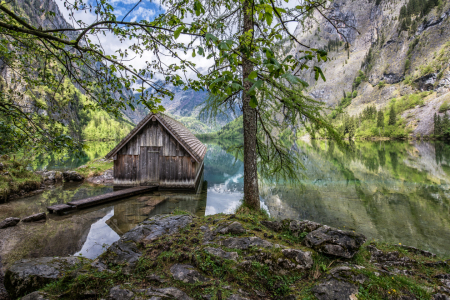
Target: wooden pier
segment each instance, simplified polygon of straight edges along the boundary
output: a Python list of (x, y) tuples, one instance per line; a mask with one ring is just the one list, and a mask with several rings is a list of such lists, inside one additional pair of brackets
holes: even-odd
[(138, 186), (113, 192), (102, 195), (97, 196), (79, 200), (69, 202), (65, 204), (59, 204), (47, 207), (47, 210), (51, 213), (63, 214), (62, 213), (74, 210), (81, 209), (109, 202), (136, 195), (155, 190), (159, 187), (156, 186)]

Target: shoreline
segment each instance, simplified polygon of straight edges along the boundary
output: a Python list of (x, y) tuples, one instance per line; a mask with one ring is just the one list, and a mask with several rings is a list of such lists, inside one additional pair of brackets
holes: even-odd
[[(147, 297), (170, 292), (168, 299), (237, 299), (313, 299), (368, 299), (413, 299), (418, 295), (422, 299), (449, 299), (436, 297), (450, 294), (446, 276), (450, 276), (450, 261), (413, 247), (367, 242), (363, 235), (350, 231), (341, 230), (310, 221), (283, 220), (273, 221), (263, 214), (240, 207), (235, 214), (220, 214), (198, 217), (183, 212), (167, 215), (157, 215), (144, 221), (124, 235), (95, 260), (82, 260), (71, 264), (69, 269), (57, 271), (66, 276), (58, 281), (42, 281), (39, 286), (31, 286), (28, 290), (22, 289), (26, 280), (18, 271), (30, 264), (46, 266), (57, 262), (76, 258), (40, 258), (13, 264), (6, 273), (9, 291), (15, 298), (42, 289), (39, 293), (45, 299), (55, 299), (63, 295), (65, 299), (78, 299), (89, 294), (92, 298), (129, 299), (143, 295)], [(33, 274), (38, 278), (43, 274)], [(130, 298), (120, 298), (129, 294)]]

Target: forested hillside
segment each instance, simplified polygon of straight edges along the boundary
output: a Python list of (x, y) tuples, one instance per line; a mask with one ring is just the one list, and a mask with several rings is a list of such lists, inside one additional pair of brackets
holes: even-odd
[[(17, 76), (13, 66), (7, 64), (4, 60), (0, 59), (0, 104), (22, 110), (34, 116), (37, 123), (49, 121), (44, 127), (48, 130), (58, 131), (60, 136), (68, 135), (74, 140), (118, 139), (123, 137), (132, 129), (133, 123), (125, 117), (117, 118), (94, 106), (92, 102), (77, 88), (67, 79), (61, 81), (62, 89), (57, 92), (44, 86), (28, 89)], [(34, 26), (41, 28), (67, 28), (71, 27), (61, 14), (57, 4), (52, 0), (21, 0), (12, 2), (12, 8), (28, 22)], [(0, 146), (0, 152), (11, 151), (23, 146), (21, 142), (26, 140), (25, 133), (21, 129), (17, 120), (12, 120), (4, 111), (0, 111), (0, 138), (2, 142)], [(6, 93), (10, 95), (17, 95), (12, 103), (7, 103)]]
[[(333, 124), (341, 129), (342, 133), (362, 138), (381, 136), (396, 138), (403, 138), (409, 136), (432, 135), (434, 114), (443, 115), (450, 107), (450, 67), (450, 2), (443, 0), (356, 0), (352, 1), (336, 0), (331, 5), (327, 18), (345, 21), (331, 24), (322, 16), (317, 15), (319, 22), (305, 31), (300, 24), (296, 30), (298, 38), (308, 45), (328, 51), (329, 61), (318, 63), (328, 80), (316, 82), (306, 72), (301, 75), (311, 84), (308, 91), (313, 98), (324, 102), (329, 108), (328, 112)], [(291, 47), (288, 42), (286, 46), (294, 56), (300, 57), (299, 48)], [(395, 114), (394, 118), (390, 118), (391, 111)]]

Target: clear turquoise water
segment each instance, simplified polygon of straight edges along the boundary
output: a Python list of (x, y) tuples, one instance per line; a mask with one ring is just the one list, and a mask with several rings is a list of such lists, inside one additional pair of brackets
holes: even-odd
[[(304, 167), (301, 172), (305, 177), (299, 182), (284, 184), (274, 182), (269, 178), (261, 180), (260, 191), (261, 203), (273, 218), (307, 219), (344, 229), (350, 229), (363, 233), (370, 239), (391, 243), (415, 246), (446, 256), (450, 256), (450, 147), (444, 144), (424, 143), (373, 142), (357, 143), (345, 148), (326, 142), (299, 143), (295, 150), (300, 152)], [(233, 142), (227, 141), (227, 145), (206, 141), (208, 148), (205, 163), (203, 192), (199, 194), (191, 194), (171, 192), (156, 192), (130, 198), (62, 216), (51, 216), (46, 223), (21, 225), (10, 229), (7, 237), (1, 237), (0, 253), (4, 259), (12, 261), (27, 256), (67, 255), (80, 254), (93, 258), (103, 252), (106, 246), (118, 239), (121, 235), (149, 216), (162, 213), (169, 213), (176, 209), (183, 209), (199, 215), (208, 215), (223, 212), (228, 213), (233, 212), (243, 195), (243, 163), (225, 150)], [(110, 192), (113, 187), (84, 184), (65, 184), (35, 196), (0, 205), (0, 219), (12, 216), (22, 217), (37, 212), (45, 211), (47, 206)], [(34, 163), (34, 169), (71, 169), (83, 164), (89, 159), (104, 156), (115, 143), (97, 143), (95, 150), (87, 152), (84, 159), (75, 158), (68, 155), (57, 158), (40, 157)]]

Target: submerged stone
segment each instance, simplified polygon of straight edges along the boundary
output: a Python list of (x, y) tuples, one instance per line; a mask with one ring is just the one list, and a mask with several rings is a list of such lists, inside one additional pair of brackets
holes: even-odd
[(0, 229), (2, 229), (15, 226), (20, 222), (20, 219), (18, 218), (10, 217), (12, 218), (7, 218), (1, 222), (0, 223)]
[(28, 216), (22, 219), (22, 222), (34, 222), (47, 219), (46, 218), (46, 213), (39, 213)]
[(63, 275), (65, 271), (73, 267), (77, 264), (81, 262), (80, 258), (74, 257), (52, 258), (54, 257), (45, 257), (41, 258), (20, 260), (13, 264), (10, 268), (6, 270), (4, 281), (5, 287), (11, 297), (16, 298), (30, 293), (39, 289)]
[(305, 238), (305, 242), (306, 246), (320, 252), (340, 257), (351, 258), (356, 254), (361, 246), (366, 240), (366, 236), (350, 231), (339, 230), (328, 226), (324, 226), (309, 233)]

